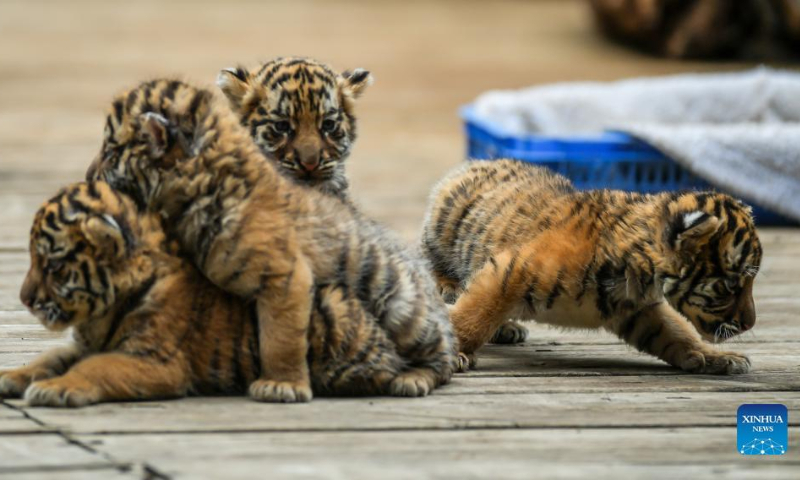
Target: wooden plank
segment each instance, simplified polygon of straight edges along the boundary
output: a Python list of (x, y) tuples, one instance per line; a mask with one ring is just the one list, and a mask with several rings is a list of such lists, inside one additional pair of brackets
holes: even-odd
[(0, 471), (0, 479), (12, 478), (22, 480), (103, 480), (110, 479), (114, 480), (118, 479), (122, 480), (127, 479), (140, 479), (158, 478), (148, 476), (142, 471), (130, 470), (128, 471), (115, 467), (103, 465), (76, 465), (78, 466), (47, 468), (29, 468), (22, 470), (17, 470), (4, 476)]
[[(546, 376), (563, 375), (593, 376), (612, 375), (688, 375), (649, 355), (638, 352), (624, 344), (527, 344), (508, 346), (489, 345), (479, 351), (477, 368), (467, 375), (488, 376), (501, 375), (505, 376), (532, 375)], [(753, 343), (726, 344), (722, 348), (749, 355), (753, 365), (750, 375), (756, 376), (765, 374), (795, 372), (800, 370), (800, 359), (796, 353), (797, 346), (796, 342), (780, 343)]]
[(786, 373), (754, 374), (727, 377), (684, 375), (619, 375), (612, 378), (605, 376), (459, 376), (451, 382), (450, 386), (437, 392), (437, 395), (491, 395), (565, 393), (589, 393), (602, 394), (620, 392), (630, 393), (635, 392), (693, 393), (700, 392), (775, 392), (800, 391), (800, 379), (795, 371)]
[[(784, 403), (791, 411), (800, 407), (800, 392), (728, 392), (723, 395), (705, 392), (688, 393), (644, 392), (577, 393), (538, 393), (487, 395), (482, 393), (455, 395), (441, 394), (419, 399), (382, 398), (362, 399), (315, 399), (311, 404), (295, 405), (260, 404), (242, 397), (218, 398), (192, 398), (173, 401), (106, 404), (75, 410), (25, 407), (26, 412), (47, 425), (75, 433), (136, 432), (248, 431), (365, 429), (363, 430), (545, 427), (578, 428), (657, 426), (702, 426), (735, 425), (735, 411), (743, 403)], [(22, 405), (20, 400), (5, 400), (15, 405)], [(800, 419), (790, 418), (791, 424), (800, 424)]]
[(556, 376), (550, 375), (522, 374), (516, 375), (511, 372), (504, 371), (494, 374), (481, 372), (467, 375), (457, 375), (447, 387), (436, 391), (436, 395), (495, 395), (518, 394), (575, 393), (657, 392), (674, 393), (709, 392), (777, 392), (800, 391), (800, 381), (795, 370), (787, 372), (730, 376), (725, 377), (702, 375), (665, 374), (641, 375), (582, 375), (578, 374)]
[(31, 433), (53, 431), (53, 429), (44, 427), (35, 421), (25, 416), (24, 412), (7, 404), (0, 400), (0, 435), (16, 434), (21, 433)]
[(9, 475), (27, 471), (57, 470), (67, 468), (79, 469), (114, 468), (114, 464), (101, 455), (87, 450), (68, 441), (60, 435), (54, 434), (42, 434), (4, 435), (0, 434), (0, 475)]
[(783, 457), (755, 458), (740, 456), (736, 451), (736, 428), (670, 428), (666, 429), (568, 429), (369, 432), (247, 433), (235, 435), (201, 434), (78, 436), (84, 440), (96, 440), (98, 449), (132, 461), (147, 461), (166, 474), (194, 478), (246, 478), (260, 473), (271, 478), (352, 479), (462, 478), (467, 479), (503, 478), (508, 479), (553, 478), (723, 478), (761, 479), (795, 478), (800, 464), (796, 453), (800, 445), (800, 437), (790, 437), (789, 454)]
[[(470, 376), (541, 376), (668, 375), (691, 376), (649, 355), (639, 352), (613, 338), (607, 341), (615, 343), (544, 341), (536, 339), (517, 345), (487, 345), (479, 351), (477, 368), (465, 375)], [(0, 340), (4, 343), (0, 348), (0, 368), (12, 368), (24, 365), (44, 350), (69, 342), (64, 332), (49, 332), (39, 327), (9, 329), (0, 324)], [(774, 373), (790, 373), (800, 370), (800, 359), (795, 352), (798, 347), (797, 342), (745, 342), (715, 347), (748, 355), (754, 366), (749, 376), (761, 376)], [(735, 378), (731, 377), (711, 377), (716, 378)]]

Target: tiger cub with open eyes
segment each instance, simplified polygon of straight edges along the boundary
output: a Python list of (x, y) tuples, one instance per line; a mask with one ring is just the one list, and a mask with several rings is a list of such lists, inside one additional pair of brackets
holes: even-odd
[(345, 172), (345, 163), (356, 137), (355, 101), (372, 81), (370, 73), (362, 68), (338, 73), (325, 64), (306, 58), (277, 58), (250, 70), (240, 67), (222, 70), (217, 79), (217, 83), (263, 153), (276, 162), (282, 171), (299, 182), (347, 199), (348, 181)]
[[(156, 80), (144, 83), (116, 98), (108, 115), (101, 151), (87, 172), (87, 178), (107, 181), (116, 190), (129, 194), (141, 209), (161, 214), (169, 237), (178, 243), (181, 250), (209, 280), (222, 289), (257, 304), (261, 376), (250, 385), (249, 394), (256, 400), (292, 402), (311, 400), (312, 394), (308, 363), (308, 332), (314, 292), (338, 287), (350, 298), (358, 298), (356, 315), (370, 319), (383, 330), (404, 362), (404, 368), (389, 384), (389, 394), (401, 396), (423, 396), (450, 379), (456, 365), (456, 346), (445, 305), (437, 293), (425, 261), (384, 229), (338, 198), (295, 183), (279, 173), (276, 166), (266, 159), (230, 108), (209, 91), (174, 80)], [(333, 311), (326, 319), (335, 324), (349, 312)]]
[[(46, 352), (25, 367), (0, 373), (0, 397), (24, 396), (31, 405), (77, 407), (100, 402), (178, 397), (190, 394), (241, 394), (260, 374), (258, 339), (259, 330), (254, 306), (214, 286), (189, 262), (171, 253), (173, 246), (167, 243), (158, 215), (139, 212), (133, 201), (101, 182), (72, 184), (43, 205), (36, 215), (30, 237), (31, 264), (20, 294), (22, 302), (48, 329), (59, 331), (74, 326), (72, 344)], [(388, 394), (390, 382), (407, 366), (384, 330), (361, 307), (360, 300), (336, 285), (314, 291), (314, 302), (308, 332), (310, 377), (314, 393), (340, 395)]]
[(686, 371), (704, 373), (727, 374), (748, 372), (751, 363), (744, 355), (716, 350), (702, 341), (719, 342), (752, 328), (757, 320), (751, 289), (763, 255), (749, 207), (726, 195), (712, 192), (641, 194), (606, 190), (576, 191), (567, 179), (542, 168), (511, 160), (470, 162), (449, 174), (433, 191), (424, 227), (422, 247), (431, 262), (441, 290), (455, 301), (450, 314), (465, 360), (474, 361), (473, 353), (493, 336), (518, 341), (524, 339), (519, 326), (508, 319), (530, 319), (562, 327), (601, 328), (611, 331), (631, 345)]

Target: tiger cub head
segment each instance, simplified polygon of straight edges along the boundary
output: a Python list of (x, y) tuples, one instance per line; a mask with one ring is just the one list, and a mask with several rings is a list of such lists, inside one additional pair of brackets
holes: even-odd
[(20, 292), (20, 300), (48, 329), (58, 331), (109, 315), (117, 302), (142, 281), (143, 272), (142, 253), (149, 246), (160, 249), (164, 247), (165, 239), (156, 216), (139, 214), (131, 200), (114, 192), (107, 184), (100, 182), (74, 184), (64, 189), (41, 206), (35, 216), (30, 235), (30, 266)]
[(370, 73), (363, 69), (337, 73), (326, 65), (310, 59), (298, 58), (278, 58), (251, 70), (240, 67), (222, 70), (216, 82), (229, 100), (232, 107), (265, 155), (273, 160), (291, 177), (303, 183), (336, 193), (348, 186), (344, 174), (344, 162), (349, 154), (356, 135), (355, 101), (372, 81)]
[[(228, 108), (224, 99), (215, 100), (211, 91), (198, 88), (178, 80), (157, 79), (145, 82), (115, 97), (106, 116), (101, 148), (86, 172), (86, 179), (103, 181), (132, 198), (141, 210), (154, 206), (154, 198), (170, 188), (163, 183), (180, 175), (182, 166), (197, 153), (199, 146), (216, 143), (219, 137), (227, 137), (227, 149), (234, 149), (233, 139), (240, 137), (252, 143), (238, 123), (238, 119)], [(253, 152), (258, 148), (252, 145)]]
[(664, 293), (670, 303), (690, 320), (705, 339), (714, 342), (721, 342), (752, 328), (757, 320), (753, 296), (753, 284), (762, 259), (762, 249), (753, 220), (750, 207), (727, 195), (714, 193), (693, 193), (679, 196), (666, 206), (668, 222), (664, 234), (664, 240), (674, 255), (672, 273), (665, 276)]

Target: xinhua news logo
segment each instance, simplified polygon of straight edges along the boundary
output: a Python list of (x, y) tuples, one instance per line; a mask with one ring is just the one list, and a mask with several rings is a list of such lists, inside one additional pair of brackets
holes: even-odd
[(788, 448), (788, 412), (787, 407), (781, 404), (743, 404), (737, 410), (737, 449), (741, 455), (784, 455)]

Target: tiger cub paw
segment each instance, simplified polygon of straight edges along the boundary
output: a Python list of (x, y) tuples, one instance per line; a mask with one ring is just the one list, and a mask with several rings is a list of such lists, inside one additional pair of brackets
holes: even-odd
[(31, 406), (64, 407), (77, 408), (100, 402), (100, 396), (98, 390), (90, 385), (75, 385), (68, 383), (61, 379), (57, 378), (55, 379), (45, 380), (33, 382), (25, 391), (24, 396), (25, 401)]
[(451, 305), (455, 304), (459, 296), (459, 292), (456, 288), (449, 284), (443, 284), (438, 286), (438, 290), (440, 295), (446, 304)]
[(17, 370), (13, 370), (0, 373), (0, 398), (18, 398), (22, 395), (31, 382), (31, 376), (23, 373)]
[(393, 379), (390, 385), (390, 394), (394, 396), (413, 397), (420, 397), (428, 395), (435, 387), (435, 375), (430, 369), (413, 369), (402, 373)]
[(489, 343), (500, 344), (515, 344), (522, 343), (528, 338), (528, 330), (524, 325), (514, 322), (509, 321), (501, 325), (495, 332)]
[(259, 379), (253, 382), (249, 388), (249, 394), (252, 399), (262, 402), (283, 403), (303, 403), (311, 401), (313, 395), (310, 386), (307, 382), (296, 382), (280, 381)]
[(457, 373), (465, 373), (477, 366), (477, 357), (475, 353), (468, 354), (463, 352), (458, 352), (457, 361)]
[(743, 355), (731, 352), (725, 352), (709, 351), (707, 352), (694, 352), (690, 353), (680, 366), (684, 370), (694, 373), (713, 374), (727, 375), (747, 373), (750, 369), (751, 365), (749, 358)]

